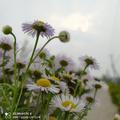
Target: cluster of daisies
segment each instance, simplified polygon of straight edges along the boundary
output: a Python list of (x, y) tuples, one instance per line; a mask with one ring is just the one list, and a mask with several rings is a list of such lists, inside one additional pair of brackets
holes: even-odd
[[(26, 53), (26, 58), (21, 56), (20, 53), (26, 52), (21, 50), (17, 44), (17, 40), (15, 35), (13, 32), (12, 27), (8, 26), (3, 27), (3, 32), (5, 36), (0, 38), (0, 118), (2, 119), (7, 116), (3, 113), (9, 113), (9, 119), (14, 119), (15, 113), (20, 112), (28, 112), (32, 113), (28, 116), (29, 120), (33, 116), (39, 117), (40, 120), (82, 120), (86, 117), (88, 112), (96, 101), (96, 95), (97, 91), (101, 88), (101, 81), (90, 74), (91, 69), (97, 70), (99, 66), (94, 58), (87, 56), (83, 56), (79, 58), (80, 63), (82, 67), (77, 70), (76, 69), (74, 61), (66, 55), (56, 55), (58, 56), (53, 55), (45, 48), (47, 44), (54, 40), (54, 39), (59, 40), (64, 43), (70, 41), (70, 34), (66, 31), (62, 31), (57, 35), (55, 37), (55, 30), (52, 26), (47, 23), (38, 20), (31, 23), (26, 23), (22, 24), (22, 28), (23, 32), (28, 34), (32, 36), (35, 40), (35, 44), (30, 56)], [(40, 48), (37, 47), (40, 37), (43, 37), (47, 39), (46, 43)], [(24, 117), (21, 115), (17, 115), (18, 119)]]

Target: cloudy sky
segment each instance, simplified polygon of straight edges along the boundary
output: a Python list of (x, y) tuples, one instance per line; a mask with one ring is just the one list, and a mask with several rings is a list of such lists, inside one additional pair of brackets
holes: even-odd
[[(52, 53), (56, 54), (65, 53), (69, 56), (70, 56), (75, 59), (76, 61), (79, 56), (84, 55), (89, 55), (95, 57), (98, 61), (101, 67), (100, 72), (99, 70), (96, 74), (102, 75), (101, 74), (111, 71), (110, 70), (110, 60), (109, 55), (113, 54), (115, 58), (114, 58), (116, 63), (119, 69), (120, 63), (119, 61), (120, 55), (120, 8), (120, 0), (0, 0), (0, 30), (4, 25), (8, 24), (12, 26), (16, 34), (18, 39), (18, 43), (22, 43), (25, 39), (29, 40), (30, 47), (33, 44), (34, 40), (31, 40), (28, 36), (23, 34), (21, 30), (21, 24), (24, 22), (35, 21), (33, 20), (39, 19), (47, 22), (51, 24), (56, 30), (56, 34), (57, 34), (62, 30), (66, 30), (70, 32), (71, 36), (71, 40), (69, 43), (65, 44), (61, 43), (57, 40), (53, 42), (47, 47)], [(44, 43), (44, 40), (41, 40), (39, 46)], [(1, 32), (0, 32), (1, 35), (3, 33)]]

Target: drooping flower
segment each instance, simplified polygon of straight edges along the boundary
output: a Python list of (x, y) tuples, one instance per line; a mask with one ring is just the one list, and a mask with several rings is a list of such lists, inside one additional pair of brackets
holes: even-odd
[(74, 71), (74, 65), (75, 65), (72, 59), (64, 55), (58, 55), (57, 57), (56, 55), (55, 62), (55, 68), (58, 69), (62, 67), (68, 72), (70, 71)]
[(7, 25), (3, 27), (3, 30), (2, 30), (5, 35), (11, 34), (12, 32), (12, 27), (8, 25)]
[(54, 93), (58, 93), (59, 91), (59, 89), (54, 85), (50, 82), (50, 80), (43, 78), (40, 79), (35, 82), (37, 83), (32, 83), (27, 85), (28, 90), (32, 90), (37, 92), (41, 91), (45, 91), (47, 94), (49, 92)]
[(62, 31), (59, 33), (59, 37), (60, 41), (66, 43), (64, 42), (69, 42), (70, 38), (70, 34), (66, 31)]
[(99, 69), (99, 66), (96, 60), (96, 59), (93, 58), (86, 55), (87, 56), (83, 56), (79, 58), (81, 63), (83, 67), (87, 67), (86, 66), (91, 68), (92, 69)]
[(78, 98), (74, 98), (73, 96), (68, 94), (69, 95), (60, 94), (62, 95), (58, 95), (54, 97), (53, 96), (52, 103), (53, 107), (61, 109), (63, 111), (76, 112), (80, 112), (83, 108), (84, 110), (85, 104), (85, 103)]
[(23, 29), (24, 33), (28, 33), (27, 34), (32, 36), (33, 37), (38, 33), (43, 37), (47, 37), (48, 38), (54, 35), (54, 30), (52, 26), (47, 23), (45, 23), (41, 21), (35, 20), (37, 21), (35, 21), (32, 23), (23, 23), (22, 26), (22, 31)]

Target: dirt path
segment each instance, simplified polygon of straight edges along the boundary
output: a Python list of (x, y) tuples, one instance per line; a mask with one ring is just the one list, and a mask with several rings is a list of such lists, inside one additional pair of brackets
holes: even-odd
[(98, 93), (97, 98), (98, 103), (94, 106), (96, 107), (93, 107), (93, 110), (89, 112), (88, 117), (88, 119), (86, 120), (113, 120), (113, 118), (117, 110), (115, 106), (112, 104), (111, 99), (109, 94), (108, 89), (106, 86), (103, 90), (102, 88)]

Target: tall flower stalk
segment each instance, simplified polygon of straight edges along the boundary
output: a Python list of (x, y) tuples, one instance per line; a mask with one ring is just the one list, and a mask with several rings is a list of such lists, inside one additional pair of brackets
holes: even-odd
[(27, 78), (27, 74), (29, 69), (31, 65), (35, 59), (40, 53), (44, 48), (52, 39), (48, 40), (48, 42), (46, 42), (46, 43), (41, 49), (34, 59), (33, 59), (35, 51), (36, 50), (39, 38), (40, 34), (43, 38), (43, 36), (49, 37), (53, 35), (54, 31), (54, 29), (49, 25), (44, 23), (44, 22), (38, 21), (33, 22), (35, 23), (30, 24), (24, 23), (22, 27), (23, 27), (23, 30), (25, 33), (28, 32), (28, 34), (32, 35), (34, 37), (36, 34), (36, 41), (33, 49), (32, 54), (30, 58), (30, 60), (28, 64), (24, 78), (22, 80), (20, 94), (18, 98), (18, 100), (16, 106), (16, 110), (18, 105), (23, 91), (24, 83), (25, 82)]
[(27, 73), (33, 60), (34, 54), (37, 47), (38, 42), (40, 34), (40, 32), (38, 31), (36, 36), (36, 40), (33, 51), (32, 52), (32, 56), (31, 54), (30, 60), (27, 67), (26, 72)]

